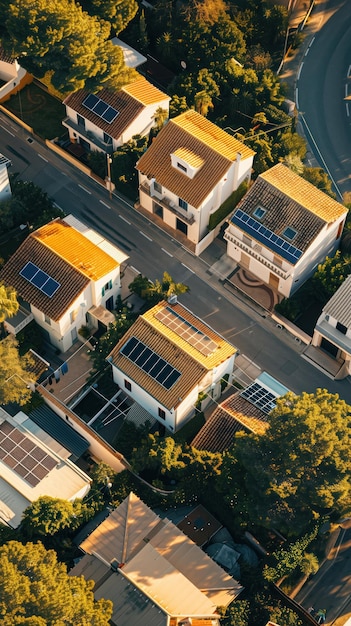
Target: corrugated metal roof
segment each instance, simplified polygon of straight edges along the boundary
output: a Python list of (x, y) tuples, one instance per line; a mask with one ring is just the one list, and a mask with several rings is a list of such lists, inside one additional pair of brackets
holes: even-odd
[(347, 328), (351, 329), (351, 273), (344, 281), (335, 293), (330, 299), (324, 307), (323, 311), (333, 317)]
[(83, 437), (46, 405), (41, 405), (33, 410), (29, 415), (30, 419), (34, 422), (55, 439), (63, 446), (73, 454), (74, 460), (79, 458), (89, 447), (89, 442)]

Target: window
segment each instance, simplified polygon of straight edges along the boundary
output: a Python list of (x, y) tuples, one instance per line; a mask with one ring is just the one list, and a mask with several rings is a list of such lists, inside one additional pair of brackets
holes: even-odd
[(44, 320), (46, 324), (51, 325), (51, 320), (48, 316), (44, 315)]
[(266, 213), (266, 210), (261, 207), (257, 207), (254, 212), (253, 215), (258, 219), (262, 219)]
[(154, 189), (157, 193), (162, 194), (162, 186), (158, 183), (155, 181), (154, 182)]
[(112, 143), (112, 137), (106, 133), (104, 131), (103, 136), (103, 141), (107, 144), (111, 145)]
[(187, 173), (187, 168), (183, 165), (181, 163), (177, 162), (177, 165), (178, 169), (179, 169), (185, 173)]
[(336, 329), (340, 332), (345, 335), (347, 334), (347, 327), (342, 324), (339, 322), (337, 322), (336, 327)]
[(129, 391), (131, 391), (131, 383), (127, 380), (125, 378), (124, 383), (124, 387)]
[(251, 238), (250, 238), (244, 234), (243, 235), (243, 243), (247, 245), (247, 246), (251, 246), (252, 242)]
[(286, 239), (292, 240), (296, 237), (297, 233), (297, 231), (293, 228), (289, 226), (290, 227), (285, 228), (285, 229), (282, 234)]
[(188, 203), (182, 199), (180, 197), (179, 200), (179, 207), (186, 211), (188, 210)]
[(186, 224), (177, 218), (176, 221), (176, 229), (184, 233), (187, 237), (188, 231), (188, 229), (187, 224)]
[(154, 203), (153, 208), (154, 214), (163, 219), (163, 207), (156, 203)]
[(112, 280), (109, 280), (102, 288), (102, 296), (104, 296), (106, 291), (112, 289)]
[(84, 128), (85, 130), (85, 118), (78, 114), (77, 115), (77, 120), (78, 126), (80, 126)]
[(158, 415), (161, 419), (165, 420), (166, 419), (166, 415), (164, 410), (159, 407), (158, 410)]

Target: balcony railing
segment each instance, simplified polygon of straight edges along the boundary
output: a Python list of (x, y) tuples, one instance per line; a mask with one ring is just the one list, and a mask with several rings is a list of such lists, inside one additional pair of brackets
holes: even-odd
[(78, 124), (74, 122), (68, 117), (63, 120), (62, 124), (67, 127), (72, 129), (80, 135), (90, 143), (99, 148), (103, 151), (108, 154), (113, 154), (113, 144), (104, 142), (101, 138), (97, 137), (92, 131), (87, 131), (83, 126)]
[(145, 183), (140, 184), (140, 190), (145, 193), (152, 198), (153, 198), (156, 203), (170, 211), (189, 225), (192, 225), (195, 221), (194, 215), (189, 215), (186, 211), (175, 205), (175, 203), (166, 196), (162, 196), (162, 195), (156, 192), (152, 192), (151, 188)]
[(285, 280), (289, 277), (289, 273), (284, 271), (276, 266), (275, 264), (265, 258), (262, 254), (257, 253), (252, 246), (250, 246), (244, 243), (239, 239), (230, 234), (227, 229), (224, 234), (224, 239), (233, 243), (237, 246), (243, 250), (250, 256), (254, 258), (264, 265), (277, 275)]

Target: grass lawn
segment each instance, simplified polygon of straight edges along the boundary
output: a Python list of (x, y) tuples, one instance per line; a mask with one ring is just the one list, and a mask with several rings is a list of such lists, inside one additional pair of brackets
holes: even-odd
[(65, 130), (61, 123), (65, 116), (65, 107), (61, 102), (33, 83), (31, 83), (23, 88), (20, 92), (12, 96), (9, 100), (4, 103), (4, 107), (6, 108), (31, 127), (38, 136), (44, 139), (52, 139), (60, 136), (64, 134)]

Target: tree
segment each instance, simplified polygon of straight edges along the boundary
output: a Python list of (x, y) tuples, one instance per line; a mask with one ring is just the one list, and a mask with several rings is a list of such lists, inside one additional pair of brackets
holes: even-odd
[(311, 279), (311, 289), (315, 298), (323, 304), (325, 304), (336, 291), (351, 272), (351, 256), (349, 255), (342, 256), (339, 250), (337, 251), (334, 257), (327, 257), (323, 263), (319, 264), (315, 273)]
[(213, 109), (213, 104), (211, 96), (204, 90), (196, 93), (194, 97), (194, 102), (195, 110), (199, 113), (205, 117), (207, 116), (209, 109)]
[(332, 182), (326, 172), (322, 168), (316, 167), (305, 167), (302, 176), (303, 178), (313, 184), (314, 186), (323, 191), (328, 195), (335, 199), (336, 198), (335, 194), (332, 190)]
[(28, 370), (32, 360), (28, 356), (20, 357), (18, 352), (16, 339), (10, 335), (0, 342), (0, 405), (15, 402), (23, 406), (30, 398), (32, 393), (28, 383), (32, 381), (32, 377)]
[(84, 10), (86, 10), (90, 15), (94, 15), (103, 20), (109, 22), (117, 34), (124, 30), (128, 24), (135, 16), (139, 7), (135, 0), (83, 0), (81, 4)]
[(250, 605), (248, 600), (237, 600), (228, 606), (222, 620), (221, 618), (221, 623), (224, 626), (250, 626)]
[(76, 518), (80, 511), (80, 501), (72, 502), (63, 499), (46, 496), (41, 496), (28, 507), (24, 510), (22, 521), (22, 528), (27, 537), (53, 535), (68, 527), (72, 528), (76, 526)]
[(336, 394), (330, 394), (327, 390), (319, 389), (313, 394), (304, 393), (299, 396), (289, 393), (277, 401), (277, 405), (269, 417), (269, 427), (263, 435), (243, 434), (238, 435), (233, 447), (224, 457), (221, 475), (218, 482), (227, 502), (231, 507), (241, 511), (244, 519), (270, 528), (274, 527), (289, 535), (300, 535), (313, 522), (334, 511), (337, 515), (350, 502), (351, 490), (351, 462), (348, 451), (351, 441), (350, 418), (350, 407)]
[(5, 14), (2, 44), (10, 54), (19, 58), (22, 66), (38, 77), (43, 77), (47, 72), (51, 72), (52, 85), (63, 94), (85, 87), (91, 90), (103, 85), (121, 87), (134, 72), (126, 71), (122, 50), (108, 41), (110, 34), (110, 24), (93, 16), (89, 16), (77, 3), (67, 0), (38, 0), (34, 3), (30, 0), (21, 0), (20, 4), (9, 4)]
[(106, 368), (106, 358), (114, 347), (131, 326), (134, 321), (135, 317), (126, 310), (116, 316), (116, 321), (109, 325), (107, 332), (102, 335), (98, 343), (90, 353), (90, 357), (92, 361), (94, 370), (96, 373)]
[(58, 562), (56, 554), (53, 550), (47, 551), (41, 543), (28, 543), (24, 545), (15, 541), (11, 541), (0, 547), (0, 614), (1, 624), (11, 626), (18, 624), (33, 626), (61, 626), (65, 624), (76, 624), (80, 626), (108, 626), (112, 611), (112, 602), (102, 599), (95, 601), (93, 593), (94, 581), (87, 581), (82, 577), (68, 576), (66, 565)]
[(151, 306), (163, 300), (167, 300), (172, 295), (180, 295), (189, 291), (189, 287), (182, 283), (175, 283), (173, 279), (167, 271), (163, 273), (162, 281), (156, 279), (154, 283), (144, 276), (140, 274), (136, 277), (128, 287), (132, 293), (136, 293), (140, 297), (144, 298), (149, 302)]
[(16, 297), (16, 292), (12, 287), (6, 286), (2, 283), (0, 283), (0, 324), (4, 322), (6, 318), (13, 317), (17, 312), (19, 308), (19, 304)]
[(300, 569), (303, 574), (308, 577), (312, 575), (316, 574), (319, 568), (319, 562), (317, 557), (315, 554), (306, 552), (303, 556), (299, 564)]

